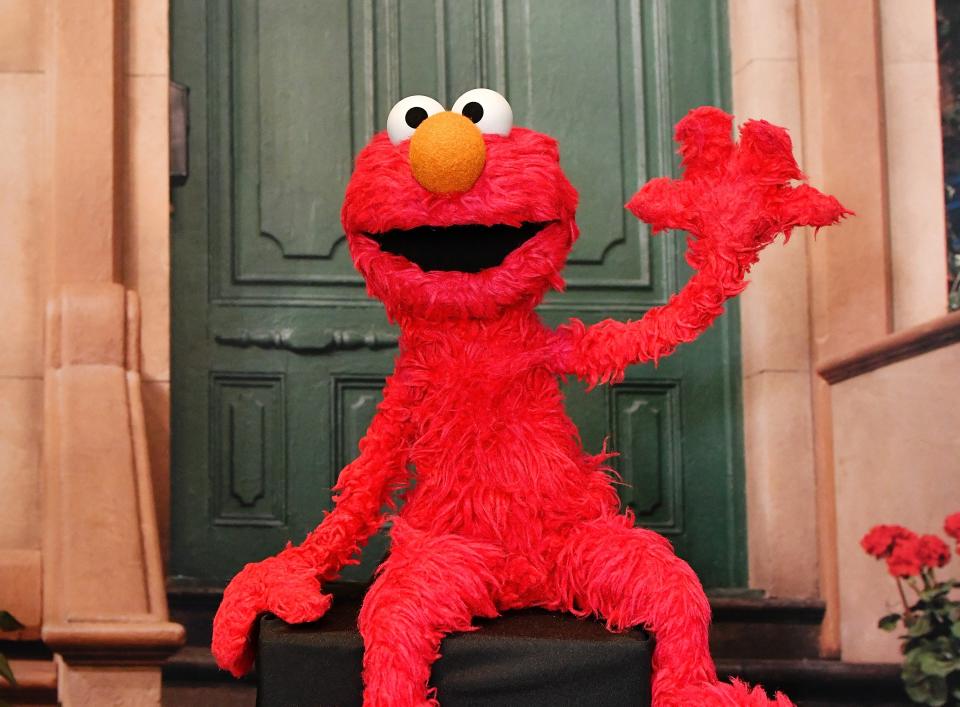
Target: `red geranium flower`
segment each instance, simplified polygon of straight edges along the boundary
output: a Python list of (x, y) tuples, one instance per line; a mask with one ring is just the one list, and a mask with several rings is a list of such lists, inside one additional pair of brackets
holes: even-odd
[(896, 577), (907, 577), (919, 575), (922, 568), (921, 555), (921, 540), (915, 536), (908, 538), (900, 538), (895, 541), (892, 551), (886, 559), (889, 572)]
[(950, 560), (950, 551), (947, 545), (938, 536), (928, 534), (919, 537), (918, 556), (920, 561), (923, 566), (932, 568), (937, 567), (943, 567)]
[(946, 534), (956, 540), (960, 541), (960, 512), (952, 514), (945, 519), (944, 528)]
[(905, 540), (913, 540), (917, 537), (915, 533), (899, 525), (878, 525), (871, 529), (861, 540), (861, 546), (868, 554), (879, 559), (890, 555), (898, 541)]

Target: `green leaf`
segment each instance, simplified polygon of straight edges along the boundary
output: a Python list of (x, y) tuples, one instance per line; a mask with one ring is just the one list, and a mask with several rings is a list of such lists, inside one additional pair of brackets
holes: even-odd
[(946, 679), (938, 677), (933, 677), (929, 679), (930, 689), (930, 696), (928, 699), (928, 704), (934, 707), (940, 707), (947, 704), (948, 696)]
[(878, 623), (878, 627), (883, 630), (889, 632), (895, 630), (901, 618), (901, 615), (897, 613), (891, 613), (881, 618)]
[(960, 639), (960, 621), (955, 621), (951, 627), (951, 632), (954, 637)]
[(919, 668), (927, 675), (939, 677), (945, 677), (960, 666), (960, 661), (932, 653), (924, 653), (919, 660)]
[(952, 609), (950, 606), (944, 603), (939, 603), (931, 609), (934, 615), (943, 622), (949, 622)]
[(926, 680), (922, 680), (917, 682), (909, 682), (905, 681), (905, 689), (912, 702), (920, 704), (928, 704), (928, 700), (931, 695), (931, 690)]
[(951, 591), (953, 585), (945, 583), (938, 583), (932, 587), (921, 592), (919, 597), (924, 601), (929, 602), (944, 596)]
[(0, 675), (8, 681), (10, 685), (15, 687), (17, 684), (11, 668), (5, 656), (0, 653)]
[(905, 681), (905, 688), (908, 695), (913, 702), (926, 705), (933, 707), (941, 707), (947, 703), (948, 697), (946, 680), (941, 677), (929, 676), (919, 681), (913, 682)]
[(0, 611), (0, 631), (12, 631), (24, 628), (25, 627), (7, 611)]
[(910, 625), (907, 632), (909, 636), (914, 637), (923, 636), (929, 633), (933, 627), (928, 616), (924, 615), (919, 615)]
[(954, 644), (950, 637), (946, 636), (938, 636), (932, 640), (935, 647), (934, 653), (939, 653), (945, 657), (953, 657), (953, 650)]
[(905, 684), (919, 685), (920, 683), (924, 683), (929, 677), (923, 672), (919, 666), (919, 661), (909, 664), (905, 664), (902, 668), (901, 677)]

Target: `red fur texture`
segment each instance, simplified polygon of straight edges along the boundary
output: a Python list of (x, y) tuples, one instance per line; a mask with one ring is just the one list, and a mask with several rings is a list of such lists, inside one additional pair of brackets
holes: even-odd
[[(848, 212), (833, 198), (791, 181), (801, 180), (786, 131), (758, 120), (744, 124), (738, 146), (731, 141), (731, 117), (716, 108), (699, 108), (678, 124), (676, 134), (683, 156), (684, 178), (652, 180), (633, 197), (627, 207), (657, 231), (674, 227), (690, 233), (688, 260), (697, 272), (680, 293), (636, 322), (605, 321), (589, 328), (575, 319), (555, 332), (543, 324), (533, 309), (549, 288), (562, 288), (561, 270), (577, 233), (574, 219), (577, 195), (562, 173), (554, 139), (519, 127), (506, 137), (484, 135), (488, 159), (478, 182), (465, 194), (440, 196), (428, 192), (411, 177), (406, 142), (395, 146), (381, 133), (360, 153), (341, 214), (355, 264), (401, 330), (400, 351), (377, 415), (361, 445), (360, 457), (343, 470), (335, 489), (335, 508), (304, 542), (262, 562), (246, 566), (228, 586), (214, 625), (213, 651), (220, 666), (240, 676), (252, 666), (251, 628), (258, 614), (269, 610), (292, 624), (317, 619), (330, 607), (320, 583), (334, 578), (385, 520), (382, 510), (415, 470), (416, 484), (393, 523), (391, 550), (364, 602), (359, 623), (364, 642), (365, 706), (398, 707), (438, 704), (428, 680), (443, 635), (471, 629), (471, 619), (529, 605), (601, 617), (616, 631), (641, 625), (655, 634), (653, 705), (791, 705), (781, 694), (772, 703), (760, 688), (718, 681), (708, 649), (709, 606), (698, 579), (665, 538), (635, 525), (630, 513), (621, 513), (604, 454), (586, 454), (564, 409), (557, 376), (573, 374), (594, 383), (621, 380), (625, 367), (670, 354), (679, 343), (694, 340), (723, 310), (723, 301), (744, 289), (746, 274), (761, 248), (796, 226), (833, 224)], [(519, 224), (548, 221), (544, 230), (508, 255), (501, 265), (474, 273), (423, 270), (401, 256), (384, 252), (366, 234), (426, 226)]]

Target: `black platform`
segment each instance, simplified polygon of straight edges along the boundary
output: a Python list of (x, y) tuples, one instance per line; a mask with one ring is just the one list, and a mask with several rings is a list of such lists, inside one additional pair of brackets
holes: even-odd
[[(653, 641), (641, 630), (612, 635), (600, 622), (537, 610), (512, 611), (495, 620), (477, 620), (478, 631), (448, 636), (441, 645), (442, 658), (433, 666), (431, 682), (443, 707), (546, 706), (636, 707), (650, 705), (650, 661)], [(349, 707), (361, 705), (361, 679), (362, 641), (356, 627), (360, 591), (340, 591), (329, 613), (316, 623), (291, 626), (272, 616), (261, 618), (258, 643), (258, 707)]]

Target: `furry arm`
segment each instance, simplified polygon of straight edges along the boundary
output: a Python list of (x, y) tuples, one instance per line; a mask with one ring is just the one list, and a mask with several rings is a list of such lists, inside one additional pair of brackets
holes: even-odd
[(390, 379), (384, 390), (384, 398), (360, 446), (360, 456), (343, 470), (334, 489), (335, 507), (299, 547), (290, 545), (277, 556), (246, 565), (228, 585), (214, 621), (212, 651), (220, 667), (240, 677), (251, 669), (254, 655), (250, 633), (258, 614), (270, 611), (291, 624), (317, 620), (329, 608), (331, 597), (320, 592), (320, 580), (333, 579), (383, 523), (383, 508), (392, 502), (392, 492), (407, 482), (407, 451), (411, 428), (409, 412), (410, 396), (408, 387)]
[(384, 520), (383, 507), (393, 505), (393, 492), (403, 487), (408, 482), (407, 456), (410, 433), (409, 397), (406, 388), (389, 380), (384, 390), (384, 398), (366, 434), (360, 443), (360, 456), (343, 469), (334, 488), (334, 509), (299, 547), (288, 546), (278, 557), (290, 567), (314, 572), (319, 579), (332, 580), (379, 528)]
[(790, 182), (804, 179), (793, 157), (790, 138), (784, 129), (762, 121), (749, 121), (742, 126), (738, 146), (731, 139), (732, 117), (717, 108), (705, 107), (690, 112), (676, 127), (675, 138), (680, 145), (683, 170), (682, 179), (657, 178), (644, 185), (626, 206), (656, 233), (671, 228), (689, 232), (686, 260), (696, 272), (684, 288), (664, 305), (650, 310), (638, 321), (621, 322), (608, 319), (588, 327), (576, 318), (558, 329), (557, 372), (577, 375), (592, 384), (621, 381), (626, 366), (670, 355), (679, 344), (695, 340), (723, 311), (724, 301), (744, 290), (748, 269), (758, 258), (758, 253), (781, 232), (788, 238), (793, 227), (831, 225), (850, 213), (836, 199), (802, 183), (794, 187)]

